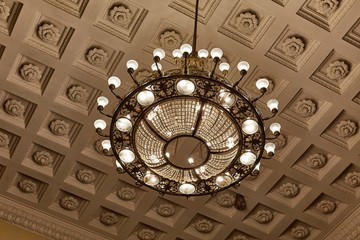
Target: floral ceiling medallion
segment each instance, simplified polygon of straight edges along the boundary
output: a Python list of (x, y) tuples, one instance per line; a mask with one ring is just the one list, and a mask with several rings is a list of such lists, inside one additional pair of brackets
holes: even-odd
[(334, 12), (335, 12), (338, 7), (339, 3), (339, 1), (337, 0), (315, 0), (314, 7), (317, 12), (327, 17), (328, 17)]
[(53, 161), (53, 157), (52, 156), (49, 152), (45, 151), (38, 151), (34, 153), (32, 157), (34, 162), (41, 166), (47, 166), (51, 165)]
[(25, 107), (24, 106), (21, 102), (14, 99), (7, 99), (4, 105), (4, 110), (9, 114), (13, 116), (20, 117), (22, 117), (25, 111)]
[(23, 79), (30, 82), (34, 82), (39, 81), (42, 77), (42, 72), (39, 68), (38, 66), (31, 64), (23, 64), (20, 70), (20, 74)]
[(67, 95), (70, 100), (76, 103), (85, 103), (87, 100), (89, 96), (89, 94), (87, 91), (87, 89), (79, 85), (74, 85), (68, 89), (68, 91)]
[(124, 26), (125, 26), (130, 23), (132, 16), (131, 10), (122, 5), (117, 5), (119, 6), (114, 6), (109, 12), (109, 17), (110, 21), (117, 25)]
[(329, 64), (327, 68), (326, 69), (326, 76), (333, 80), (341, 80), (345, 78), (349, 71), (349, 66), (345, 61), (341, 61), (337, 60)]
[(284, 53), (288, 56), (293, 57), (297, 57), (303, 53), (305, 46), (305, 44), (301, 38), (295, 37), (289, 37), (284, 40), (282, 44), (282, 49)]
[(297, 103), (295, 107), (295, 112), (301, 116), (304, 117), (309, 117), (315, 114), (315, 113), (317, 109), (316, 105), (314, 101), (309, 99), (304, 99), (298, 102)]
[(354, 135), (357, 131), (357, 124), (354, 122), (350, 120), (343, 120), (345, 121), (341, 121), (338, 125), (337, 123), (336, 130), (337, 135), (344, 138), (348, 138)]
[(70, 125), (63, 120), (61, 120), (57, 119), (52, 121), (51, 122), (49, 126), (50, 130), (54, 135), (63, 136), (67, 135), (69, 133), (70, 129)]
[(160, 45), (166, 49), (172, 49), (179, 48), (182, 42), (181, 36), (175, 31), (173, 30), (169, 30), (164, 32), (160, 35)]
[(55, 44), (59, 41), (60, 36), (60, 32), (59, 29), (52, 24), (45, 23), (38, 27), (38, 35), (39, 37), (42, 41), (50, 43)]
[(306, 160), (306, 165), (313, 169), (319, 169), (323, 167), (326, 163), (327, 161), (327, 157), (325, 155), (321, 154), (311, 154)]
[(246, 34), (250, 34), (254, 32), (254, 31), (258, 26), (258, 19), (256, 15), (250, 12), (243, 12), (245, 13), (241, 13), (236, 19), (235, 22), (237, 29), (241, 32)]

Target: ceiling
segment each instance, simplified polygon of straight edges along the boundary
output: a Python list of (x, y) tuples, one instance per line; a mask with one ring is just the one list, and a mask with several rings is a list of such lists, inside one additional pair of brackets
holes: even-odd
[[(133, 83), (127, 74), (125, 64), (128, 59), (136, 59), (141, 66), (135, 75), (140, 79), (149, 74), (153, 48), (162, 47), (169, 54), (182, 43), (191, 43), (195, 0), (43, 0), (0, 0), (0, 7), (0, 209), (0, 219), (51, 239), (163, 239), (167, 240), (224, 239), (228, 240), (261, 239), (360, 239), (358, 209), (360, 193), (360, 135), (359, 131), (360, 109), (360, 1), (350, 0), (200, 0), (199, 48), (221, 47), (224, 51), (223, 59), (232, 65), (228, 77), (235, 82), (239, 77), (236, 67), (238, 60), (247, 60), (251, 67), (247, 75), (239, 85), (252, 96), (256, 96), (255, 80), (263, 76), (271, 80), (271, 90), (257, 105), (263, 109), (268, 98), (277, 98), (280, 102), (280, 112), (275, 119), (282, 124), (282, 135), (276, 142), (277, 147), (276, 156), (271, 160), (263, 161), (259, 175), (245, 180), (238, 189), (229, 189), (213, 197), (196, 197), (186, 198), (161, 195), (145, 187), (138, 188), (130, 177), (116, 173), (114, 159), (100, 155), (99, 136), (95, 133), (93, 122), (101, 116), (96, 109), (96, 98), (102, 94), (111, 100), (109, 110), (117, 104), (107, 87), (107, 77), (114, 75), (121, 77), (122, 85), (118, 93), (122, 95), (132, 87)], [(246, 198), (246, 208), (240, 211), (234, 207), (234, 198), (240, 194)], [(162, 61), (163, 69), (171, 69), (175, 63), (169, 58)]]

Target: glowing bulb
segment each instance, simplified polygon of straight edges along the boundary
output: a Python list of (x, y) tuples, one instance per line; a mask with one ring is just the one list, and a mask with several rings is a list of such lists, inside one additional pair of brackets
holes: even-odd
[(120, 160), (121, 160), (126, 163), (130, 163), (134, 161), (135, 159), (135, 155), (131, 150), (127, 149), (124, 149), (119, 152), (119, 156)]
[(116, 166), (117, 168), (121, 168), (122, 170), (122, 167), (120, 163), (116, 160), (116, 162), (115, 160)]
[(235, 102), (235, 96), (228, 91), (226, 90), (222, 91), (221, 90), (218, 96), (218, 100), (219, 104), (226, 108), (230, 108)]
[(102, 130), (104, 130), (106, 127), (106, 122), (104, 120), (100, 119), (94, 121), (94, 125), (96, 129), (99, 128)]
[(223, 51), (219, 48), (213, 48), (210, 53), (211, 56), (214, 60), (214, 58), (218, 58), (220, 59), (223, 55)]
[(151, 186), (157, 185), (159, 182), (160, 181), (158, 176), (149, 172), (147, 172), (144, 177), (144, 183)]
[(248, 71), (250, 67), (249, 63), (245, 61), (240, 61), (237, 66), (238, 70), (241, 71)]
[(272, 123), (269, 128), (270, 128), (270, 129), (273, 134), (280, 133), (281, 125), (278, 123)]
[(180, 49), (177, 49), (173, 50), (172, 54), (174, 58), (181, 58), (182, 57), (182, 53)]
[(159, 57), (160, 60), (164, 58), (165, 56), (165, 52), (164, 50), (160, 48), (156, 48), (153, 52), (153, 56), (155, 57)]
[(220, 187), (224, 187), (228, 186), (231, 182), (231, 178), (229, 176), (223, 175), (221, 175), (217, 177), (215, 181), (216, 184)]
[(230, 67), (230, 65), (229, 64), (224, 62), (225, 63), (221, 63), (219, 66), (219, 70), (222, 71), (228, 71)]
[(198, 56), (201, 58), (207, 58), (208, 56), (208, 51), (205, 49), (200, 49), (198, 52)]
[(116, 128), (121, 131), (124, 132), (129, 132), (132, 128), (132, 124), (130, 120), (126, 118), (119, 118), (116, 122)]
[(166, 152), (165, 155), (168, 159), (170, 157), (170, 153), (168, 152)]
[(109, 101), (106, 97), (102, 96), (98, 97), (97, 100), (98, 106), (105, 107), (109, 102)]
[(269, 81), (266, 79), (265, 78), (261, 78), (262, 79), (258, 79), (256, 82), (256, 87), (260, 90), (264, 88), (267, 89), (269, 85)]
[(195, 86), (193, 82), (189, 80), (187, 80), (183, 79), (185, 80), (180, 80), (177, 84), (176, 86), (178, 91), (182, 94), (187, 95), (189, 95), (193, 93), (195, 89)]
[(137, 61), (133, 60), (128, 60), (130, 61), (127, 61), (126, 65), (128, 69), (132, 69), (135, 70), (138, 68), (138, 65)]
[(114, 76), (112, 76), (108, 78), (108, 85), (112, 85), (111, 84), (115, 86), (115, 88), (117, 88), (121, 85), (121, 81), (118, 77)]
[(190, 54), (192, 51), (192, 46), (189, 44), (183, 44), (180, 48), (180, 49), (183, 54), (186, 53)]
[(140, 92), (139, 92), (137, 96), (137, 101), (138, 101), (140, 105), (145, 106), (147, 106), (153, 103), (155, 99), (154, 95), (151, 91), (147, 90), (145, 90)]
[(274, 143), (268, 142), (270, 143), (266, 143), (264, 149), (265, 147), (266, 153), (272, 155), (270, 154), (274, 154), (276, 146)]
[(250, 152), (244, 152), (240, 157), (240, 162), (245, 165), (249, 165), (253, 164), (256, 160), (256, 155), (254, 153)]
[(182, 183), (184, 184), (180, 185), (179, 190), (182, 194), (191, 194), (195, 192), (195, 186), (189, 183)]
[(251, 119), (247, 119), (249, 120), (245, 120), (242, 125), (242, 129), (245, 133), (250, 135), (251, 134), (255, 134), (253, 133), (257, 132), (259, 127), (257, 122)]
[(192, 164), (190, 165), (194, 164), (194, 159), (191, 157), (189, 158), (188, 159), (189, 164)]
[(107, 150), (108, 152), (110, 150), (111, 146), (110, 140), (103, 140), (101, 143), (103, 149)]
[(163, 70), (162, 69), (162, 65), (159, 63), (158, 62), (156, 67), (156, 63), (154, 63), (151, 65), (151, 69), (154, 71), (157, 71), (158, 70), (157, 67), (158, 65), (159, 70)]
[(278, 110), (278, 108), (279, 102), (275, 99), (270, 99), (267, 103), (267, 105), (270, 110), (270, 111), (277, 110)]

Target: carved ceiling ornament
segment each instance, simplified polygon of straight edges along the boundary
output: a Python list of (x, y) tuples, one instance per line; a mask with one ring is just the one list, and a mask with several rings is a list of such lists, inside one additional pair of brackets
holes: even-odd
[(111, 226), (115, 225), (119, 220), (118, 216), (114, 213), (110, 212), (105, 212), (101, 214), (100, 218), (100, 222), (104, 224), (104, 225)]
[(173, 215), (174, 215), (175, 211), (175, 207), (171, 204), (164, 203), (166, 204), (160, 204), (156, 209), (157, 212), (160, 216), (165, 217), (169, 217)]
[(89, 50), (86, 56), (87, 59), (89, 63), (95, 66), (100, 67), (104, 67), (107, 63), (109, 59), (108, 54), (104, 49), (94, 47)]
[(67, 209), (65, 210), (73, 211), (78, 208), (79, 204), (78, 200), (75, 198), (71, 196), (66, 196), (64, 197), (60, 200), (60, 204), (62, 208)]
[(331, 62), (326, 69), (326, 76), (333, 80), (339, 80), (344, 79), (349, 72), (349, 65), (344, 61), (343, 61), (338, 60)]
[(226, 193), (222, 193), (217, 196), (217, 203), (222, 207), (229, 208), (233, 206), (235, 202), (235, 196), (231, 195), (233, 194)]
[(271, 211), (267, 210), (259, 210), (259, 212), (258, 210), (254, 216), (254, 218), (258, 223), (265, 224), (269, 222), (273, 219), (273, 213)]
[(242, 235), (236, 235), (238, 236), (234, 236), (231, 240), (249, 240), (246, 236)]
[(38, 35), (41, 40), (48, 43), (55, 44), (59, 41), (60, 36), (60, 32), (59, 29), (52, 24), (46, 23), (44, 23), (38, 27)]
[(335, 0), (315, 0), (315, 2), (314, 7), (317, 12), (327, 17), (331, 15), (338, 7), (339, 3), (339, 1)]
[(34, 82), (39, 81), (42, 77), (42, 72), (39, 68), (38, 66), (31, 64), (23, 64), (20, 70), (20, 74), (23, 79), (30, 82)]
[(240, 13), (240, 15), (235, 19), (235, 23), (237, 28), (241, 33), (248, 34), (252, 34), (254, 31), (258, 26), (259, 21), (256, 15), (250, 12), (243, 12), (245, 13)]
[(357, 124), (354, 122), (350, 120), (343, 120), (345, 121), (341, 121), (338, 125), (337, 123), (336, 130), (337, 135), (344, 138), (348, 138), (352, 136), (356, 133), (357, 129)]
[(76, 172), (76, 178), (81, 182), (85, 184), (90, 184), (94, 182), (96, 178), (96, 177), (93, 171), (89, 169), (82, 169)]
[(325, 155), (321, 154), (311, 154), (306, 160), (306, 165), (310, 167), (311, 168), (315, 169), (319, 169), (323, 167), (327, 162), (327, 157)]
[(127, 8), (128, 7), (121, 5), (117, 5), (119, 6), (114, 6), (109, 12), (109, 17), (110, 21), (117, 25), (124, 26), (131, 22), (132, 16), (131, 10)]
[(0, 147), (6, 148), (7, 147), (8, 147), (10, 140), (7, 134), (4, 133), (0, 131)]
[(291, 236), (296, 239), (304, 239), (309, 236), (309, 233), (310, 235), (309, 229), (304, 226), (300, 225), (297, 226), (291, 229)]
[(313, 100), (309, 99), (304, 99), (299, 101), (298, 101), (295, 107), (295, 112), (301, 116), (304, 117), (309, 117), (313, 115), (314, 115), (317, 110), (316, 104)]
[(345, 183), (351, 187), (356, 187), (360, 186), (360, 172), (357, 172), (356, 171), (348, 173), (345, 177)]
[(203, 233), (208, 233), (212, 231), (214, 227), (214, 225), (211, 221), (204, 219), (200, 220), (198, 220), (195, 224), (195, 228), (198, 232)]
[(271, 141), (275, 144), (276, 147), (275, 148), (276, 150), (280, 150), (284, 148), (286, 146), (287, 142), (287, 138), (282, 134), (281, 134), (278, 136), (279, 137)]
[(96, 141), (95, 140), (93, 147), (94, 145), (94, 149), (99, 153), (102, 154), (103, 152), (102, 144), (102, 140), (101, 139)]
[(288, 56), (293, 57), (297, 57), (304, 52), (305, 45), (302, 39), (297, 37), (289, 37), (285, 39), (282, 44), (282, 49), (284, 53)]
[(328, 200), (323, 200), (318, 203), (317, 202), (316, 208), (320, 213), (324, 214), (328, 214), (334, 212), (335, 208), (336, 210), (336, 206), (335, 202)]
[(87, 100), (89, 96), (89, 94), (87, 91), (87, 89), (79, 85), (74, 85), (68, 89), (68, 91), (67, 95), (70, 100), (76, 103), (85, 103)]
[(70, 127), (68, 123), (67, 123), (63, 120), (56, 119), (52, 121), (51, 122), (49, 126), (51, 132), (56, 135), (60, 136), (64, 136), (68, 134), (70, 130)]
[(4, 110), (10, 115), (18, 117), (22, 117), (25, 111), (25, 107), (24, 106), (21, 102), (14, 99), (7, 99), (4, 105)]
[(164, 31), (160, 36), (160, 45), (166, 49), (175, 49), (179, 48), (182, 42), (182, 38), (181, 37), (176, 31), (172, 30), (166, 30), (168, 31)]
[(140, 240), (154, 240), (156, 236), (154, 231), (150, 229), (146, 228), (145, 228), (141, 230), (137, 233), (137, 235)]
[(44, 151), (38, 151), (34, 153), (32, 157), (34, 162), (41, 166), (48, 166), (52, 164), (53, 160), (53, 159), (52, 155), (48, 152), (43, 150)]
[(300, 189), (299, 188), (297, 184), (291, 183), (285, 183), (279, 187), (279, 191), (282, 196), (288, 198), (292, 198), (296, 196), (299, 192)]
[(123, 200), (125, 201), (129, 201), (135, 199), (136, 195), (136, 192), (134, 188), (127, 187), (124, 187), (120, 188), (117, 192), (118, 197)]
[(27, 193), (34, 193), (37, 189), (37, 184), (31, 180), (29, 179), (24, 179), (22, 180), (18, 183), (18, 186), (19, 188), (22, 192)]
[(0, 19), (5, 20), (5, 22), (10, 14), (10, 9), (4, 1), (0, 0)]

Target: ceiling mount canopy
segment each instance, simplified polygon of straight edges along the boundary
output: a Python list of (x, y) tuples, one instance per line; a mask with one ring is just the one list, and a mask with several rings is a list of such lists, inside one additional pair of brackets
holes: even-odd
[[(193, 45), (185, 44), (171, 52), (178, 68), (170, 70), (163, 70), (160, 63), (166, 56), (165, 50), (158, 48), (153, 51), (152, 75), (140, 82), (133, 76), (139, 65), (134, 59), (127, 62), (127, 70), (136, 87), (124, 97), (118, 95), (114, 90), (122, 85), (119, 77), (111, 76), (108, 80), (109, 87), (119, 103), (111, 115), (103, 111), (109, 100), (102, 96), (98, 98), (98, 110), (105, 116), (110, 118), (109, 134), (105, 134), (106, 121), (99, 119), (94, 122), (97, 133), (107, 139), (102, 142), (104, 154), (108, 156), (115, 156), (119, 172), (125, 172), (135, 179), (138, 186), (145, 185), (163, 194), (190, 196), (214, 194), (231, 186), (235, 187), (248, 175), (258, 173), (261, 159), (269, 159), (274, 155), (275, 144), (270, 142), (279, 135), (281, 126), (277, 123), (270, 124), (269, 131), (265, 131), (265, 121), (275, 116), (278, 111), (278, 100), (270, 99), (267, 104), (271, 114), (265, 118), (256, 106), (256, 102), (265, 94), (270, 82), (264, 78), (258, 80), (255, 85), (259, 90), (259, 96), (251, 99), (238, 85), (246, 74), (250, 66), (246, 61), (240, 61), (237, 66), (240, 74), (239, 80), (234, 83), (225, 77), (231, 66), (221, 60), (224, 52), (218, 48), (214, 48), (209, 52), (205, 49), (196, 50), (198, 7), (200, 0), (196, 0)], [(212, 58), (212, 67), (206, 64), (208, 58)]]

